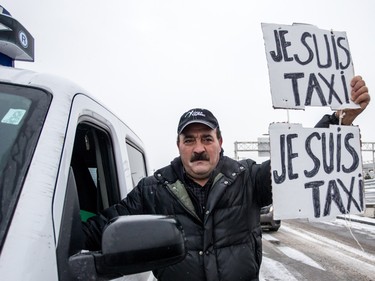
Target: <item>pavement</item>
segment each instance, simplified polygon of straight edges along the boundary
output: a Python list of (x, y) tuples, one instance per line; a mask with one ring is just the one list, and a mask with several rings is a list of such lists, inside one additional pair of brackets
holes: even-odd
[(351, 215), (342, 216), (338, 216), (337, 219), (340, 219), (354, 222), (366, 224), (370, 225), (374, 225), (375, 227), (375, 218), (371, 217), (369, 217), (362, 215), (355, 215), (351, 214)]

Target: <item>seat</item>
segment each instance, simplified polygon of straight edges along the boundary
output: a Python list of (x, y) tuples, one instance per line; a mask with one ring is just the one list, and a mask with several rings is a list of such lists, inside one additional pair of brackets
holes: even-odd
[(95, 152), (86, 145), (88, 138), (87, 133), (81, 133), (78, 129), (75, 140), (71, 164), (74, 173), (81, 212), (82, 219), (85, 221), (88, 217), (98, 213), (98, 198), (97, 194), (98, 190), (93, 178), (91, 174), (89, 169), (92, 165), (93, 160), (91, 159), (95, 158)]

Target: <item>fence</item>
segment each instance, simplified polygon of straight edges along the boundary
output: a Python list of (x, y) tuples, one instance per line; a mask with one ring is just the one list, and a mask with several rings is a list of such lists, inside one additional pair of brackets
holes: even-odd
[(366, 207), (375, 207), (375, 179), (369, 179), (364, 181), (365, 193), (365, 197)]

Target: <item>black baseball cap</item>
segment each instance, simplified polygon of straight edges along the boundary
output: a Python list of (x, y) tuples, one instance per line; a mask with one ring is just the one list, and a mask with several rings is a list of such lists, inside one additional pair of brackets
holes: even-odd
[(219, 126), (218, 122), (216, 118), (209, 110), (200, 108), (194, 108), (196, 109), (191, 109), (183, 114), (181, 117), (179, 122), (177, 131), (178, 135), (189, 125), (193, 123), (200, 123), (208, 126), (212, 129), (215, 129), (219, 127)]

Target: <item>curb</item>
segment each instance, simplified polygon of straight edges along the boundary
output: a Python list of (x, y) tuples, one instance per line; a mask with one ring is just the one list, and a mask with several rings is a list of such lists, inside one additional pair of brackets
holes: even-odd
[(375, 226), (375, 219), (371, 218), (363, 217), (364, 218), (360, 217), (356, 216), (356, 217), (351, 216), (349, 217), (341, 216), (337, 216), (337, 220), (338, 219), (349, 221), (361, 223)]

